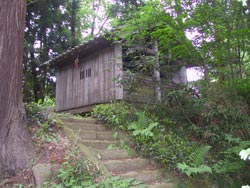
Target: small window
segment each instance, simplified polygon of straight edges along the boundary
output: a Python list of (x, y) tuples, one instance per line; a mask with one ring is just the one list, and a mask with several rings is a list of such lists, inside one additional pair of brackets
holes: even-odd
[(91, 77), (91, 69), (89, 67), (88, 72), (88, 76)]
[(91, 77), (91, 68), (84, 70), (80, 72), (80, 80), (90, 77)]
[(85, 77), (85, 73), (84, 75), (85, 71), (81, 71), (80, 74), (80, 80), (84, 79)]

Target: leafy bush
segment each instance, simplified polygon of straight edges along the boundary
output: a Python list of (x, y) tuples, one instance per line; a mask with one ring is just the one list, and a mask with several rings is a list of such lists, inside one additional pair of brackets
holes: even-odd
[(44, 183), (42, 187), (43, 188), (73, 188), (71, 187), (78, 188), (87, 187), (92, 185), (94, 180), (94, 176), (95, 175), (91, 174), (90, 168), (92, 167), (92, 164), (87, 161), (84, 161), (81, 156), (80, 158), (80, 153), (76, 150), (68, 155), (65, 159), (65, 161), (60, 168), (52, 178), (50, 181)]
[(128, 132), (134, 140), (135, 149), (142, 153), (144, 155), (160, 161), (164, 164), (168, 165), (169, 168), (176, 168), (176, 163), (187, 159), (187, 156), (191, 153), (192, 147), (192, 143), (188, 141), (187, 137), (183, 135), (181, 137), (173, 131), (169, 130), (169, 127), (173, 127), (174, 122), (170, 120), (169, 121), (165, 120), (165, 125), (159, 123), (157, 118), (149, 113), (144, 111), (137, 110), (131, 106), (124, 103), (116, 103), (112, 104), (98, 105), (93, 111), (93, 114), (100, 119), (107, 122), (110, 126), (119, 127)]
[(46, 118), (43, 112), (43, 107), (40, 105), (36, 103), (32, 102), (32, 103), (25, 104), (25, 110), (27, 119), (30, 125), (31, 124), (40, 123), (44, 122)]
[(174, 169), (176, 166), (177, 162), (187, 161), (192, 149), (192, 143), (188, 141), (186, 137), (180, 137), (175, 133), (172, 131), (165, 131), (161, 132), (160, 133), (161, 129), (155, 129), (154, 133), (154, 137), (138, 136), (134, 137), (135, 145), (137, 149), (141, 151), (144, 155), (152, 158), (166, 165), (166, 167)]
[(51, 98), (47, 96), (43, 99), (45, 100), (41, 103), (38, 103), (45, 107), (51, 106), (55, 106), (55, 98)]
[(57, 141), (57, 136), (56, 131), (64, 125), (63, 121), (56, 115), (58, 114), (53, 113), (46, 116), (46, 118), (41, 124), (39, 121), (38, 125), (38, 128), (35, 134), (34, 133), (34, 138), (37, 138), (41, 140), (39, 141), (46, 142)]
[(128, 123), (129, 122), (134, 119), (134, 115), (135, 109), (131, 106), (122, 102), (117, 102), (119, 103), (103, 104), (97, 105), (93, 110), (91, 114), (95, 117), (102, 121), (106, 122), (108, 125), (112, 125), (114, 127), (119, 127), (122, 129), (126, 129), (125, 127)]
[[(204, 133), (204, 138), (210, 139), (211, 144), (217, 143), (221, 138), (224, 138), (223, 133), (227, 133), (236, 136), (240, 136), (241, 138), (248, 139), (250, 138), (249, 125), (248, 108), (244, 101), (235, 98), (232, 93), (230, 88), (217, 84), (213, 84), (210, 88), (206, 90), (204, 108), (202, 112), (202, 116), (204, 119), (204, 124), (206, 125)], [(217, 134), (217, 139), (213, 136)], [(214, 138), (213, 140), (209, 138)]]
[[(178, 168), (189, 175), (197, 173), (213, 172), (211, 177), (222, 185), (227, 181), (233, 183), (233, 177), (238, 177), (234, 181), (237, 183), (245, 182), (249, 184), (245, 179), (249, 178), (249, 174), (241, 172), (244, 169), (249, 171), (249, 165), (238, 158), (238, 154), (241, 149), (249, 147), (248, 142), (250, 138), (250, 123), (248, 106), (241, 97), (236, 99), (231, 89), (226, 84), (212, 83), (207, 84), (201, 83), (203, 87), (197, 86), (198, 96), (192, 94), (192, 91), (184, 88), (177, 88), (164, 95), (163, 101), (159, 104), (148, 106), (142, 110), (137, 109), (131, 106), (127, 107), (124, 103), (108, 105), (98, 106), (95, 114), (103, 120), (115, 127), (122, 127), (122, 129), (129, 132), (134, 141), (135, 149), (139, 151), (143, 154), (159, 161), (172, 169), (176, 167), (176, 163), (179, 163)], [(192, 156), (198, 156), (192, 154), (197, 149), (195, 142), (201, 143), (205, 145), (211, 145), (212, 148), (205, 162), (197, 164), (192, 161)]]
[(51, 106), (55, 106), (55, 99), (52, 99), (48, 97), (45, 97), (45, 99), (43, 103), (34, 103), (36, 102), (27, 103), (24, 105), (27, 119), (30, 125), (31, 124), (42, 123), (48, 118), (45, 115), (45, 111), (46, 107)]
[(214, 172), (220, 174), (227, 173), (238, 172), (242, 169), (247, 166), (247, 163), (244, 163), (238, 156), (242, 148), (246, 148), (250, 146), (250, 141), (243, 141), (239, 138), (231, 138), (230, 136), (230, 140), (232, 140), (232, 143), (228, 144), (228, 146), (226, 149), (219, 153), (218, 157), (217, 158), (217, 162), (213, 167)]
[(249, 80), (241, 80), (239, 81), (238, 82), (238, 83), (236, 87), (237, 93), (239, 96), (243, 97), (249, 106), (250, 106), (250, 85)]
[(56, 131), (61, 127), (63, 126), (63, 122), (58, 116), (56, 113), (52, 113), (48, 115), (45, 115), (45, 108), (48, 106), (52, 105), (54, 99), (46, 98), (43, 104), (35, 103), (33, 102), (25, 105), (26, 116), (28, 120), (28, 124), (32, 126), (37, 128), (33, 138), (36, 138), (43, 142), (47, 142), (56, 141), (57, 137), (55, 131)]

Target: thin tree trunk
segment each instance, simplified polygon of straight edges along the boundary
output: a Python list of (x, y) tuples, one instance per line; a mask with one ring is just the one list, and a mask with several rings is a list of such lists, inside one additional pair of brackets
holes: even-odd
[(92, 5), (93, 13), (92, 17), (93, 15), (93, 19), (91, 25), (91, 30), (90, 35), (93, 36), (94, 36), (95, 27), (96, 23), (96, 11), (95, 4), (95, 0), (93, 0)]
[(39, 89), (38, 76), (36, 68), (37, 68), (36, 63), (35, 65), (35, 60), (34, 49), (31, 49), (30, 54), (31, 66), (31, 70), (33, 81), (33, 88), (34, 98), (34, 102), (38, 102), (39, 98), (39, 91), (40, 93)]
[(74, 47), (76, 44), (76, 16), (77, 4), (77, 0), (73, 0), (72, 2), (71, 11), (71, 47)]
[(26, 0), (1, 0), (0, 9), (0, 78), (1, 82), (0, 91), (0, 178), (15, 174), (17, 170), (26, 167), (29, 163), (32, 157), (32, 152), (31, 139), (27, 129), (25, 114), (22, 101), (21, 89), (22, 81), (22, 62), (23, 54), (24, 22), (26, 4)]
[(160, 65), (159, 60), (158, 47), (158, 43), (157, 39), (155, 39), (154, 44), (154, 48), (156, 60), (154, 68), (154, 72), (155, 86), (156, 101), (159, 102), (161, 102), (161, 95), (160, 80), (161, 82), (160, 75)]
[(230, 70), (231, 81), (233, 89), (234, 94), (237, 99), (238, 97), (236, 87), (235, 75), (234, 70), (233, 64), (231, 56), (231, 41), (230, 39), (231, 29), (228, 25), (227, 30), (227, 44), (228, 58)]
[[(40, 59), (42, 63), (43, 62), (49, 59), (49, 50), (47, 36), (46, 30), (46, 26), (43, 26), (41, 29), (41, 38), (42, 48), (41, 48), (42, 50), (40, 55)], [(38, 97), (40, 101), (41, 99), (41, 102), (44, 102), (45, 94), (45, 81), (47, 81), (43, 78), (45, 77), (40, 77), (42, 78), (38, 80), (37, 85), (38, 83), (37, 87), (38, 91)]]

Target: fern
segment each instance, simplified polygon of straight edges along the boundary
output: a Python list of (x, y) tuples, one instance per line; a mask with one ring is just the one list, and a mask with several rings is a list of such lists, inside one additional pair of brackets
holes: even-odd
[(146, 136), (152, 137), (154, 135), (152, 131), (152, 129), (158, 125), (158, 123), (156, 122), (154, 123), (149, 124), (147, 128), (141, 129), (135, 129), (133, 132), (133, 136), (141, 135)]
[(140, 135), (148, 137), (152, 137), (154, 135), (152, 131), (154, 127), (158, 126), (159, 123), (158, 122), (154, 122), (150, 119), (143, 113), (139, 112), (136, 113), (136, 114), (138, 118), (139, 119), (135, 122), (133, 122), (128, 126), (128, 130), (133, 130), (133, 136), (137, 136)]
[(203, 164), (204, 164), (204, 158), (207, 153), (208, 153), (211, 148), (211, 146), (205, 145), (200, 145), (202, 146), (197, 146), (194, 150), (189, 157), (189, 158), (192, 164), (193, 162), (194, 166), (199, 166)]
[(211, 173), (212, 173), (212, 171), (211, 167), (208, 166), (203, 164), (199, 166), (195, 167), (192, 167), (188, 165), (184, 162), (183, 163), (179, 163), (177, 164), (177, 168), (183, 173), (184, 173), (189, 176), (191, 176), (193, 174)]
[(193, 174), (211, 173), (212, 173), (212, 168), (205, 164), (204, 165), (204, 160), (205, 156), (209, 151), (211, 147), (212, 146), (205, 145), (201, 145), (203, 146), (197, 146), (194, 150), (189, 157), (190, 161), (190, 165), (186, 164), (185, 162), (177, 164), (177, 168), (183, 173), (184, 173), (189, 176)]

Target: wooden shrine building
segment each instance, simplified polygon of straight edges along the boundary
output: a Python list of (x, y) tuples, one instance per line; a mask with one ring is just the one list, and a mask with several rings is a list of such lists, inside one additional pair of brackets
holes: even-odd
[[(43, 65), (55, 67), (56, 71), (56, 112), (88, 112), (97, 104), (105, 103), (130, 98), (127, 95), (126, 86), (120, 83), (124, 75), (123, 71), (122, 52), (121, 44), (109, 41), (102, 37), (98, 37), (82, 45), (76, 47), (44, 63)], [(186, 81), (185, 74), (181, 74), (182, 79), (176, 79)], [(152, 89), (149, 95), (154, 95)], [(147, 96), (144, 92), (144, 97), (148, 97)]]

